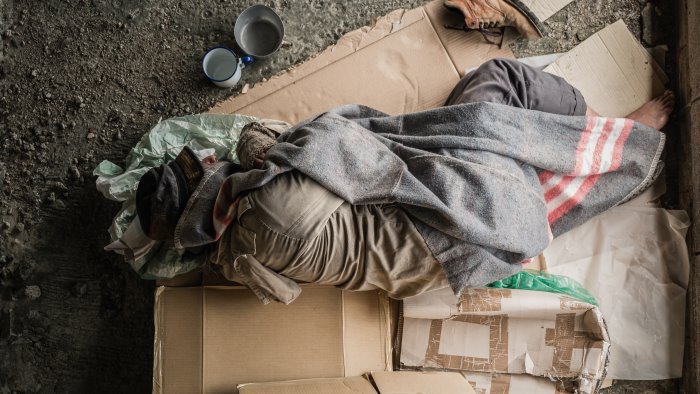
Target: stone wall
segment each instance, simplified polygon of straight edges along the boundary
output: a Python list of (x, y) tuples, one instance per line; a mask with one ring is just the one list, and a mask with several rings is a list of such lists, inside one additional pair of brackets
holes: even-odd
[(700, 0), (682, 0), (678, 2), (677, 58), (678, 70), (675, 81), (678, 95), (678, 119), (680, 127), (678, 158), (678, 165), (679, 194), (681, 206), (691, 214), (692, 224), (688, 240), (691, 259), (691, 271), (687, 320), (688, 327), (684, 375), (684, 386), (686, 393), (700, 393), (700, 270), (700, 195), (700, 20)]

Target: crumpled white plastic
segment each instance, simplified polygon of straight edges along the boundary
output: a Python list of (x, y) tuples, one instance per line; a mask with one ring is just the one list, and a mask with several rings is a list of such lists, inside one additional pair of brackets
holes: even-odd
[(664, 190), (651, 190), (629, 203), (613, 208), (554, 240), (544, 253), (548, 272), (568, 276), (582, 283), (596, 298), (607, 324), (611, 340), (611, 350), (608, 377), (615, 379), (638, 380), (655, 380), (681, 377), (684, 351), (686, 291), (689, 279), (689, 258), (685, 238), (690, 222), (686, 211), (660, 209), (654, 201)]
[[(134, 199), (139, 180), (148, 170), (173, 160), (185, 145), (197, 151), (205, 150), (216, 155), (217, 159), (238, 162), (235, 152), (235, 147), (241, 130), (246, 124), (259, 120), (255, 117), (239, 115), (200, 114), (174, 118), (161, 121), (142, 137), (126, 158), (126, 169), (108, 161), (102, 161), (92, 173), (97, 176), (96, 188), (108, 199), (123, 202), (122, 208), (115, 217), (109, 231), (112, 241), (117, 241), (124, 233), (136, 215)], [(172, 245), (165, 243), (159, 243), (148, 256), (148, 261), (138, 260), (131, 265), (144, 279), (166, 279), (192, 270), (201, 265), (201, 261), (196, 258), (178, 254)]]

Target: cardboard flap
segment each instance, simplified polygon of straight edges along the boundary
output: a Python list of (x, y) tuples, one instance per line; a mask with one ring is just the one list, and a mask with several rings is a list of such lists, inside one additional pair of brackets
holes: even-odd
[(241, 394), (327, 394), (331, 393), (336, 394), (378, 394), (373, 387), (366, 379), (360, 376), (355, 377), (320, 379), (313, 379), (279, 382), (259, 383), (239, 385), (238, 389)]
[(408, 11), (396, 11), (384, 17), (371, 28), (364, 28), (346, 35), (319, 56), (252, 89), (248, 93), (231, 98), (215, 106), (210, 113), (242, 113), (265, 118), (277, 119), (295, 123), (317, 113), (342, 104), (354, 103), (363, 104), (391, 114), (397, 114), (431, 108), (442, 104), (459, 77), (427, 17), (423, 8)]
[[(154, 310), (155, 318), (153, 389), (153, 393), (171, 393), (175, 392), (190, 393), (202, 393), (201, 383), (203, 350), (202, 345), (203, 289), (198, 287), (188, 288), (174, 288), (160, 287), (156, 290)], [(174, 342), (175, 346), (170, 345)]]
[(311, 286), (305, 286), (297, 301), (289, 305), (275, 304), (263, 305), (250, 290), (228, 287), (158, 288), (156, 302), (156, 323), (154, 383), (154, 393), (207, 393), (234, 392), (238, 384), (246, 383), (315, 378), (332, 378), (362, 374), (374, 370), (384, 370), (391, 365), (388, 303), (384, 294), (376, 291), (351, 293), (329, 286)]
[(616, 117), (624, 117), (652, 98), (661, 94), (668, 79), (660, 68), (628, 29), (621, 19), (603, 29), (590, 37), (547, 67), (545, 71), (562, 77), (575, 87), (580, 90), (589, 106), (603, 116)]
[(454, 26), (463, 26), (464, 18), (458, 13), (453, 12), (443, 6), (442, 1), (433, 1), (424, 7), (433, 27), (453, 65), (460, 76), (464, 75), (466, 70), (477, 67), (487, 60), (495, 58), (515, 58), (508, 45), (499, 46), (487, 42), (479, 31), (471, 31), (467, 32), (460, 30), (446, 28), (445, 25)]
[(381, 394), (402, 394), (415, 393), (448, 394), (458, 393), (465, 394), (475, 394), (475, 392), (467, 381), (460, 373), (454, 372), (438, 372), (428, 371), (424, 372), (412, 371), (402, 371), (400, 372), (372, 372), (372, 378), (376, 386)]

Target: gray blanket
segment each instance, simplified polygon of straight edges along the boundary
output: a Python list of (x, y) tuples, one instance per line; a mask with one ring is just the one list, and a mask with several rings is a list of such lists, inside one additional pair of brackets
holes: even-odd
[(408, 212), (434, 254), (440, 262), (455, 293), (460, 294), (463, 288), (482, 285), (517, 272), (527, 259), (537, 255), (548, 245), (552, 238), (643, 191), (658, 174), (664, 135), (656, 130), (627, 119), (563, 116), (489, 103), (475, 103), (445, 107), (399, 116), (388, 116), (371, 108), (355, 105), (341, 106), (299, 124), (280, 136), (277, 143), (268, 152), (264, 169), (233, 174), (219, 193), (218, 200), (231, 201), (238, 194), (261, 186), (280, 174), (295, 169), (305, 174), (352, 204), (397, 203)]

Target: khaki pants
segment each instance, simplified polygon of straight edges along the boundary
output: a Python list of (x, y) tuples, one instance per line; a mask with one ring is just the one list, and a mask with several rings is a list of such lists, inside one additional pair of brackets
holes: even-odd
[[(350, 205), (303, 174), (295, 171), (278, 176), (268, 184), (244, 197), (239, 204), (238, 217), (220, 243), (219, 260), (227, 279), (243, 282), (250, 287), (261, 287), (279, 301), (279, 294), (284, 294), (287, 302), (296, 297), (279, 276), (301, 282), (333, 285), (350, 290), (365, 290), (382, 289), (395, 298), (403, 298), (434, 289), (446, 287), (447, 282), (442, 270), (406, 213), (395, 205)], [(256, 270), (241, 265), (256, 265)]]

